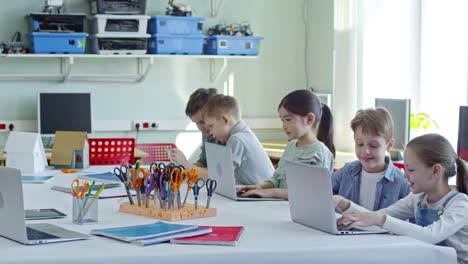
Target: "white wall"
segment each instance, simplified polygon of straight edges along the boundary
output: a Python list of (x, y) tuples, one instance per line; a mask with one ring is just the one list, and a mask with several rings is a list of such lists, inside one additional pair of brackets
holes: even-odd
[[(202, 0), (194, 0), (186, 2), (192, 6), (196, 16), (208, 17), (204, 25), (205, 29), (214, 24), (221, 22), (229, 23), (249, 21), (255, 34), (264, 37), (259, 58), (255, 60), (231, 60), (224, 74), (214, 86), (222, 91), (226, 81), (231, 78), (234, 84), (234, 94), (240, 101), (244, 118), (277, 118), (276, 107), (282, 97), (290, 90), (307, 87), (306, 80), (304, 58), (307, 51), (309, 85), (322, 92), (331, 92), (333, 81), (332, 59), (333, 55), (333, 2), (326, 0), (227, 0), (223, 1), (217, 17), (210, 17), (210, 1)], [(38, 92), (91, 92), (93, 101), (93, 115), (95, 120), (174, 120), (185, 119), (184, 108), (190, 93), (199, 87), (207, 87), (210, 83), (210, 67), (208, 60), (177, 58), (156, 60), (147, 80), (141, 83), (90, 82), (17, 81), (13, 82), (0, 82), (0, 120), (37, 120), (36, 99)], [(28, 29), (26, 14), (40, 11), (44, 1), (16, 0), (9, 7), (0, 9), (0, 40), (7, 41), (16, 30), (26, 34)], [(96, 60), (84, 63), (77, 62), (73, 69), (74, 73), (123, 73), (136, 71), (136, 61), (124, 59)], [(18, 59), (8, 59), (0, 58), (0, 73), (12, 73), (23, 72), (46, 73), (58, 70), (56, 60)], [(159, 142), (174, 141), (177, 136), (187, 138), (189, 142), (198, 142), (199, 134), (191, 131), (184, 134), (179, 131), (141, 132), (137, 142)], [(162, 0), (148, 0), (147, 14), (154, 15), (163, 14), (168, 1)], [(65, 0), (68, 12), (88, 12), (87, 0)], [(256, 131), (259, 137), (265, 139), (284, 138), (282, 131), (278, 129)], [(94, 136), (135, 136), (135, 132), (96, 132)], [(310, 38), (308, 49), (304, 49), (305, 42), (304, 7), (307, 7), (308, 14), (306, 18)], [(0, 134), (0, 147), (4, 144), (6, 134)], [(191, 151), (197, 147), (190, 146)]]

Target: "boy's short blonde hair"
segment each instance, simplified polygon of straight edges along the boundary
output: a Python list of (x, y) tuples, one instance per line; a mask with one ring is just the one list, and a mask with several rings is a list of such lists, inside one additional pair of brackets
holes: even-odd
[(240, 109), (237, 101), (234, 97), (218, 94), (209, 99), (203, 108), (202, 111), (203, 116), (209, 118), (218, 118), (226, 114), (236, 119), (236, 120), (240, 120), (241, 116)]
[(359, 110), (354, 117), (351, 122), (351, 127), (354, 133), (358, 127), (361, 126), (364, 133), (369, 133), (376, 136), (383, 136), (387, 142), (393, 138), (393, 123), (391, 115), (386, 109), (381, 107), (376, 108), (372, 108), (364, 109)]

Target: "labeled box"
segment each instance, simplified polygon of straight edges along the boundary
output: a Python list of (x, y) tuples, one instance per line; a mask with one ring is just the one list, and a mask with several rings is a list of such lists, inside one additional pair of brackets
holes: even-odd
[(200, 34), (192, 35), (177, 35), (159, 34), (151, 36), (148, 46), (148, 52), (151, 54), (178, 54), (195, 55), (202, 54), (203, 50), (203, 44), (205, 36)]
[(260, 43), (263, 37), (239, 36), (216, 35), (207, 38), (205, 43), (204, 50), (205, 54), (220, 55), (242, 55), (255, 56), (259, 54), (260, 47)]
[(157, 34), (166, 34), (185, 35), (189, 35), (202, 34), (203, 22), (206, 19), (202, 17), (189, 17), (167, 16), (152, 16), (148, 24), (148, 33), (152, 35)]
[(61, 33), (39, 32), (34, 32), (27, 35), (30, 39), (31, 45), (31, 49), (32, 53), (51, 54), (83, 54), (85, 51), (87, 33)]

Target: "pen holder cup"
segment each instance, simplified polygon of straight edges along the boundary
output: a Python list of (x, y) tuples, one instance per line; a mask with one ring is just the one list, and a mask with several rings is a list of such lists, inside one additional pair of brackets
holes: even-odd
[(92, 224), (98, 222), (98, 198), (92, 197), (88, 197), (82, 198), (73, 196), (73, 210), (72, 219), (73, 223), (82, 225), (85, 224)]

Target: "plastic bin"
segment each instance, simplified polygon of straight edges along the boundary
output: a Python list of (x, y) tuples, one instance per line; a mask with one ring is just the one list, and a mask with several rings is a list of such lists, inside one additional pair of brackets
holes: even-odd
[(148, 53), (153, 54), (187, 54), (193, 55), (202, 54), (203, 50), (203, 44), (205, 36), (201, 34), (191, 35), (173, 35), (161, 34), (151, 35), (148, 46)]
[(146, 0), (89, 0), (91, 14), (145, 14), (146, 10)]
[(106, 33), (121, 33), (128, 34), (126, 33), (143, 34), (147, 34), (147, 27), (150, 16), (140, 15), (94, 15), (93, 18), (93, 34)]
[(59, 33), (37, 32), (32, 33), (28, 34), (31, 44), (31, 49), (32, 53), (60, 54), (83, 54), (85, 51), (87, 33)]
[(86, 14), (58, 14), (36, 13), (32, 13), (28, 16), (29, 20), (30, 28), (31, 32), (59, 32), (66, 33), (64, 32), (80, 33), (84, 33), (84, 22), (86, 18)]
[(108, 54), (106, 55), (117, 54), (121, 55), (130, 54), (146, 54), (147, 50), (148, 38), (151, 36), (147, 34), (136, 35), (132, 34), (122, 35), (124, 34), (97, 34), (90, 37), (92, 52), (96, 54)]
[(89, 165), (113, 165), (134, 164), (135, 160), (134, 156), (135, 140), (134, 138), (88, 138), (89, 150)]
[(259, 54), (260, 42), (264, 37), (235, 36), (216, 35), (207, 38), (205, 44), (204, 51), (206, 54), (221, 55), (245, 55), (254, 56)]
[(152, 16), (149, 22), (148, 31), (151, 35), (158, 34), (176, 34), (185, 35), (202, 34), (203, 22), (206, 19), (202, 17), (187, 17), (165, 16)]

